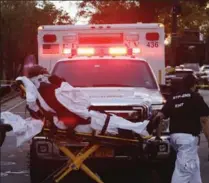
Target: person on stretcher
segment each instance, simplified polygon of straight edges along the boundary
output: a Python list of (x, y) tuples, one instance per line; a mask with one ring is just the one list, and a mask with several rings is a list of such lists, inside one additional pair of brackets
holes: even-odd
[[(50, 76), (47, 71), (43, 68), (37, 65), (37, 66), (32, 67), (29, 71), (28, 76), (35, 85), (39, 92), (41, 96), (36, 102), (38, 103), (39, 110), (35, 111), (34, 112), (33, 107), (30, 106), (30, 103), (28, 103), (27, 108), (32, 116), (35, 118), (37, 117), (34, 115), (37, 115), (39, 119), (42, 115), (43, 118), (43, 114), (44, 112), (44, 115), (47, 115), (47, 119), (53, 121), (54, 119), (53, 117), (55, 116), (61, 121), (65, 124), (68, 129), (74, 129), (78, 122), (80, 123), (78, 124), (88, 124), (91, 122), (89, 121), (84, 119), (70, 111), (60, 103), (57, 99), (55, 95), (55, 90), (60, 87), (62, 82), (65, 82), (65, 80), (58, 77), (54, 75)], [(46, 101), (45, 105), (43, 102), (41, 105), (39, 100), (42, 100), (42, 102)], [(43, 112), (40, 112), (40, 108), (43, 111)]]
[[(23, 84), (26, 89), (26, 94), (25, 96), (27, 104), (27, 108), (29, 111), (32, 118), (39, 119), (43, 119), (44, 117), (53, 124), (54, 123), (58, 128), (72, 131), (73, 130), (80, 132), (86, 132), (91, 133), (93, 129), (101, 132), (106, 121), (108, 116), (109, 116), (109, 121), (106, 131), (111, 134), (118, 134), (118, 128), (131, 130), (136, 133), (142, 135), (149, 135), (153, 129), (153, 125), (147, 120), (143, 122), (133, 123), (123, 118), (113, 115), (110, 116), (109, 115), (104, 112), (93, 111), (89, 110), (90, 104), (89, 97), (80, 91), (75, 89), (64, 80), (56, 76), (51, 75), (42, 67), (37, 65), (30, 68), (28, 73), (28, 77), (19, 77), (16, 79), (19, 84)], [(4, 132), (9, 131), (7, 126)]]

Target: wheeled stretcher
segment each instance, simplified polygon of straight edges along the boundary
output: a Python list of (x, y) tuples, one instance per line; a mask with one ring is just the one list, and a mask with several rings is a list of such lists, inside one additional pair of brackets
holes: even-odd
[[(61, 152), (66, 155), (69, 159), (64, 167), (50, 175), (52, 176), (55, 182), (59, 182), (67, 175), (73, 171), (82, 170), (90, 177), (98, 183), (103, 183), (103, 181), (92, 171), (85, 165), (85, 161), (97, 151), (98, 151), (101, 146), (128, 146), (126, 145), (134, 146), (137, 150), (137, 152), (141, 152), (143, 155), (144, 149), (144, 144), (149, 145), (153, 147), (158, 148), (159, 141), (154, 141), (152, 135), (147, 136), (143, 136), (136, 134), (129, 130), (119, 129), (119, 135), (110, 135), (107, 133), (105, 133), (108, 125), (109, 119), (108, 121), (109, 115), (108, 115), (102, 130), (100, 133), (96, 133), (96, 130), (91, 133), (82, 133), (73, 131), (69, 132), (69, 130), (62, 130), (57, 128), (53, 125), (49, 125), (49, 122), (46, 116), (43, 120), (44, 126), (41, 133), (38, 135), (43, 136), (52, 141), (58, 147)], [(89, 145), (81, 149), (78, 153), (74, 153), (68, 146), (68, 145), (72, 139), (78, 142), (88, 142)], [(19, 86), (23, 95), (25, 95), (25, 89), (24, 85), (20, 84)], [(44, 116), (44, 111), (42, 111), (43, 115)], [(151, 150), (149, 153), (152, 154)]]
[(80, 141), (84, 141), (89, 143), (89, 145), (84, 147), (78, 152), (75, 155), (68, 146), (69, 142), (67, 142), (72, 140), (69, 136), (68, 132), (64, 130), (57, 130), (53, 132), (53, 137), (51, 134), (51, 129), (45, 128), (44, 127), (42, 134), (44, 136), (48, 138), (53, 141), (53, 142), (59, 149), (61, 151), (69, 158), (69, 160), (66, 165), (52, 175), (55, 182), (59, 182), (67, 175), (72, 171), (76, 171), (80, 169), (83, 171), (90, 177), (94, 180), (99, 183), (103, 182), (100, 178), (85, 165), (85, 161), (97, 151), (98, 151), (100, 147), (109, 146), (125, 146), (129, 145), (131, 146), (135, 146), (135, 148), (139, 150), (139, 149), (142, 150), (143, 144), (153, 143), (155, 141), (148, 141), (153, 137), (151, 136), (144, 137), (136, 136), (129, 137), (112, 136), (108, 135), (83, 133), (74, 132), (74, 134), (70, 134), (71, 138), (73, 136), (74, 140)]

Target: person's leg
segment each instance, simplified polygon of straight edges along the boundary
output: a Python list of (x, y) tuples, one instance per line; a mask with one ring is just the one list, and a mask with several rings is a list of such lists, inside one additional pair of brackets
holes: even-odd
[(200, 163), (198, 155), (196, 158), (197, 164), (197, 169), (194, 173), (191, 179), (190, 183), (202, 183), (202, 181), (200, 171)]
[(172, 183), (191, 183), (192, 179), (196, 179), (196, 182), (194, 183), (201, 183), (201, 179), (200, 174), (198, 153), (197, 151), (198, 147), (197, 145), (198, 139), (192, 136), (187, 136), (182, 135), (184, 136), (178, 136), (171, 141), (174, 143), (172, 143), (177, 151), (177, 158), (175, 164), (175, 169), (172, 178)]
[(191, 175), (190, 173), (186, 171), (182, 171), (183, 166), (180, 159), (178, 157), (179, 156), (177, 152), (177, 157), (175, 164), (175, 168), (172, 176), (172, 180), (171, 183), (189, 183), (190, 177), (191, 179)]

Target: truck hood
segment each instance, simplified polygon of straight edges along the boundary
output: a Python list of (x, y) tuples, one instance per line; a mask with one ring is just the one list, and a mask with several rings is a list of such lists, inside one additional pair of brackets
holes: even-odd
[(152, 105), (153, 104), (155, 105), (162, 104), (164, 100), (164, 99), (162, 95), (159, 90), (155, 89), (156, 90), (151, 89), (141, 88), (136, 88), (108, 87), (101, 87), (97, 88), (93, 87), (94, 88), (79, 88), (79, 89), (87, 94), (90, 98), (92, 105), (99, 106), (103, 106), (108, 105), (106, 106), (121, 105), (137, 105), (141, 103), (143, 101), (150, 101)]

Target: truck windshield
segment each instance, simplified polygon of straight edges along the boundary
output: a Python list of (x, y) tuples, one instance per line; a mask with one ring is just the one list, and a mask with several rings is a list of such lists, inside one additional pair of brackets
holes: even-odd
[(150, 89), (157, 89), (157, 85), (152, 73), (147, 63), (142, 61), (128, 60), (118, 60), (102, 59), (98, 60), (94, 59), (90, 60), (63, 61), (56, 64), (52, 72), (54, 74), (58, 76), (63, 78), (73, 86), (76, 87), (142, 87)]

